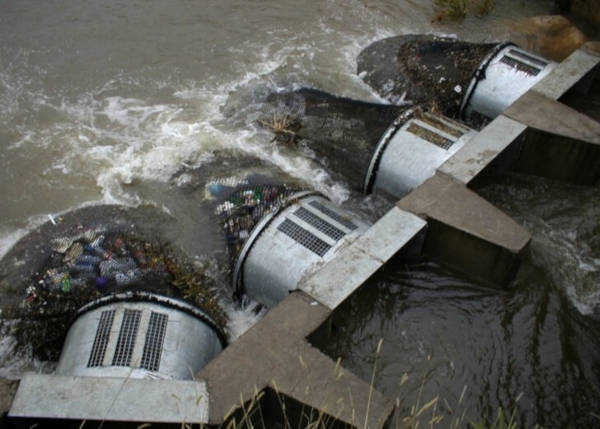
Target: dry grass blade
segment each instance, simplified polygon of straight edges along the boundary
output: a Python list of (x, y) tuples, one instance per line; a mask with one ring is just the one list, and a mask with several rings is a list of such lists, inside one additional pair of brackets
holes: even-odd
[(293, 116), (287, 113), (282, 113), (277, 111), (272, 113), (272, 117), (267, 120), (257, 120), (258, 124), (265, 128), (269, 129), (273, 132), (274, 136), (273, 140), (285, 143), (296, 143), (297, 133), (300, 127), (299, 121)]

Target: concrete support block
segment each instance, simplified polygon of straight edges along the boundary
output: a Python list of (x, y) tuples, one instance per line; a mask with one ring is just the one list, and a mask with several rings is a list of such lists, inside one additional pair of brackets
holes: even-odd
[(528, 91), (505, 111), (504, 115), (523, 124), (528, 127), (524, 138), (519, 156), (513, 168), (518, 171), (581, 184), (595, 184), (600, 178), (600, 123), (582, 114), (563, 104), (534, 91)]
[(427, 220), (429, 225), (424, 250), (429, 256), (466, 274), (497, 285), (504, 285), (513, 279), (519, 264), (519, 257), (530, 241), (531, 235), (511, 218), (462, 184), (447, 175), (438, 173), (398, 203), (400, 208), (418, 215)]
[(564, 95), (597, 67), (600, 63), (600, 42), (588, 42), (579, 49), (575, 51), (566, 59), (555, 67), (551, 72), (531, 89), (551, 99), (557, 100)]
[(185, 422), (192, 423), (206, 423), (208, 416), (208, 396), (205, 383), (185, 380), (160, 380), (123, 378), (67, 376), (51, 374), (25, 373), (9, 413), (10, 418), (30, 418), (76, 420), (80, 421), (145, 422), (181, 424)]
[(476, 178), (487, 168), (512, 144), (519, 141), (527, 128), (524, 124), (502, 115), (500, 115), (489, 124), (476, 136), (468, 142), (451, 158), (444, 163), (437, 171), (447, 175), (464, 184), (469, 184)]
[[(196, 376), (208, 382), (210, 398), (210, 423), (220, 424), (237, 408), (264, 389), (269, 389), (278, 395), (304, 404), (308, 407), (322, 411), (342, 423), (356, 427), (363, 427), (366, 418), (368, 429), (381, 428), (391, 413), (393, 406), (382, 394), (374, 390), (365, 382), (342, 368), (309, 344), (305, 338), (327, 319), (330, 313), (329, 309), (302, 292), (294, 292), (274, 308), (270, 310), (262, 321), (253, 327), (227, 348)], [(275, 407), (279, 404), (265, 404)]]
[(364, 234), (340, 252), (338, 256), (300, 283), (300, 289), (332, 310), (348, 297), (402, 248), (421, 233), (426, 228), (426, 223), (418, 217), (394, 207), (379, 220)]

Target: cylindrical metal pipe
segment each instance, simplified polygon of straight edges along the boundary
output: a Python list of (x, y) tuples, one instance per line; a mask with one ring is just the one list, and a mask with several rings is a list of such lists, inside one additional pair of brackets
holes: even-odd
[(435, 174), (436, 169), (440, 166), (463, 146), (468, 141), (476, 135), (476, 131), (462, 124), (443, 116), (411, 109), (401, 115), (382, 136), (372, 156), (365, 179), (363, 189), (365, 193), (384, 192), (396, 198), (400, 198)]
[(77, 318), (71, 326), (66, 337), (56, 370), (56, 374), (82, 376), (144, 378), (189, 379), (221, 351), (224, 346), (224, 335), (213, 320), (202, 310), (182, 301), (150, 293), (136, 293), (128, 292), (104, 297), (88, 304), (79, 310)]
[(511, 43), (505, 43), (497, 46), (483, 61), (475, 72), (461, 102), (460, 114), (463, 119), (469, 119), (474, 112), (492, 119), (499, 115), (512, 103), (552, 71), (556, 63), (524, 50)]
[(310, 155), (336, 176), (343, 176), (350, 185), (367, 193), (376, 192), (385, 192), (396, 198), (400, 198), (433, 175), (438, 168), (476, 134), (474, 130), (458, 122), (437, 113), (426, 112), (420, 107), (394, 106), (370, 103), (335, 96), (321, 91), (301, 89), (293, 92), (278, 94), (272, 97), (273, 101), (288, 106), (302, 106), (300, 117), (296, 118), (300, 125), (297, 135), (299, 145), (310, 149)]
[(301, 192), (290, 195), (284, 202), (261, 219), (255, 226), (238, 255), (233, 274), (233, 285), (238, 294), (245, 293), (266, 306), (273, 306), (298, 287), (301, 280), (327, 261), (331, 260), (345, 245), (360, 236), (370, 226), (355, 215), (339, 208), (324, 197), (313, 192)]

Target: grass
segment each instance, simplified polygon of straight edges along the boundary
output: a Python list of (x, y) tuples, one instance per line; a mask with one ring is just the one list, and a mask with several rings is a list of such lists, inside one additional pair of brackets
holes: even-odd
[(518, 424), (516, 418), (517, 409), (515, 406), (510, 416), (507, 416), (504, 410), (501, 408), (498, 409), (498, 413), (496, 418), (491, 424), (487, 425), (483, 423), (479, 423), (471, 422), (472, 429), (518, 429)]
[[(247, 399), (240, 393), (239, 403), (231, 407), (222, 424), (217, 426), (183, 422), (179, 425), (183, 429), (207, 429), (211, 428), (222, 429), (332, 429), (340, 427), (354, 427), (358, 429), (370, 429), (369, 418), (372, 398), (375, 391), (375, 377), (383, 340), (379, 340), (377, 347), (369, 387), (368, 399), (365, 405), (364, 420), (359, 421), (355, 420), (357, 413), (353, 406), (351, 410), (351, 425), (345, 424), (329, 411), (327, 405), (319, 409), (313, 408), (287, 396), (279, 388), (274, 380), (268, 388), (260, 390), (255, 387), (252, 395)], [(500, 407), (493, 422), (465, 422), (466, 408), (463, 403), (468, 386), (464, 386), (457, 404), (453, 407), (438, 395), (426, 402), (421, 400), (424, 384), (423, 379), (415, 403), (402, 413), (403, 402), (398, 395), (395, 402), (395, 414), (390, 424), (384, 427), (396, 429), (439, 429), (444, 428), (457, 429), (461, 428), (480, 429), (517, 429), (522, 427), (517, 420), (517, 405), (509, 415)], [(89, 426), (102, 428), (106, 422), (109, 427), (110, 422), (101, 421), (99, 426), (84, 420), (78, 428)], [(338, 359), (333, 373), (334, 377), (340, 377), (343, 370)], [(404, 374), (399, 383), (400, 388), (409, 380), (408, 374)], [(145, 429), (153, 427), (149, 422), (137, 426), (138, 429)], [(340, 398), (333, 403), (340, 405), (344, 398)], [(534, 429), (543, 429), (537, 424)], [(520, 394), (515, 402), (520, 399)], [(197, 403), (201, 402), (199, 397)]]

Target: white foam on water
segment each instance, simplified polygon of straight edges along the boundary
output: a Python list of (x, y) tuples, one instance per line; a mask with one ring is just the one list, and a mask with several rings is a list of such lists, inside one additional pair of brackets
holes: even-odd
[(239, 304), (230, 301), (228, 302), (222, 302), (221, 304), (227, 314), (228, 320), (228, 332), (227, 332), (229, 341), (232, 342), (236, 340), (259, 321), (262, 319), (268, 310), (264, 307), (261, 307), (257, 312), (257, 305), (255, 302), (251, 302), (243, 308), (240, 308)]
[[(20, 379), (23, 373), (29, 371), (39, 373), (49, 373), (53, 372), (56, 366), (56, 362), (42, 361), (33, 357), (30, 348), (25, 348), (17, 351), (17, 343), (15, 337), (9, 333), (0, 338), (0, 378), (9, 379)], [(13, 321), (6, 321), (6, 327), (9, 331), (13, 325)]]

